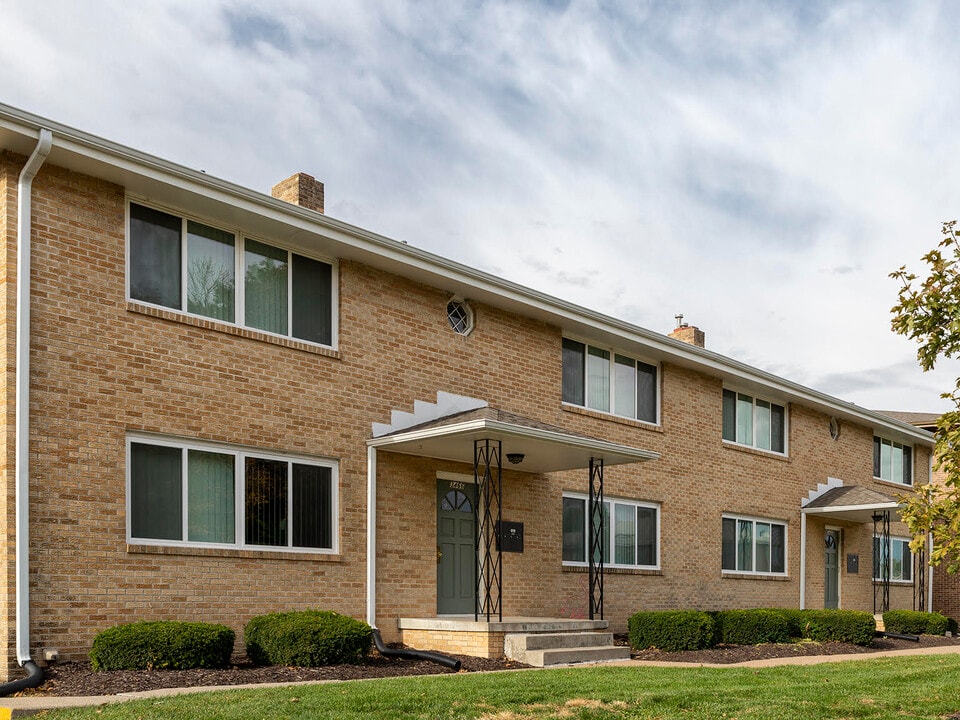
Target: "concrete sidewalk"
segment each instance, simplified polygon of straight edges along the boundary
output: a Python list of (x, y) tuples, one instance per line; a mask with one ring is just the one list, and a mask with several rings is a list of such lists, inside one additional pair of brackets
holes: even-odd
[[(314, 681), (178, 688), (169, 688), (102, 696), (65, 697), (55, 696), (32, 696), (16, 698), (0, 698), (0, 720), (30, 716), (45, 710), (78, 707), (92, 707), (140, 699), (169, 697), (193, 693), (313, 685), (356, 681), (350, 680), (322, 680)], [(672, 667), (695, 668), (760, 668), (790, 665), (811, 665), (883, 658), (928, 655), (960, 655), (960, 646), (940, 646), (934, 647), (864, 653), (764, 659), (731, 664), (717, 664), (627, 660), (602, 663), (605, 667)], [(552, 667), (582, 667), (588, 664)], [(495, 672), (524, 672), (521, 670), (507, 670)], [(528, 671), (541, 671), (543, 668), (532, 668)]]

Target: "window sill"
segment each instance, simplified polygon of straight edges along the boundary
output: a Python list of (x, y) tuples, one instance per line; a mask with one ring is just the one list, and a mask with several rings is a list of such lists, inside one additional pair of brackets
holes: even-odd
[(286, 338), (252, 329), (232, 325), (207, 318), (203, 318), (185, 314), (178, 311), (160, 308), (133, 301), (127, 301), (126, 306), (127, 311), (195, 327), (214, 331), (276, 345), (332, 358), (339, 359), (340, 355), (338, 350), (291, 338)]
[[(895, 580), (890, 580), (889, 582), (890, 586), (907, 587), (913, 587), (914, 584), (912, 580), (911, 581)], [(879, 587), (883, 585), (883, 581), (881, 580), (873, 579), (873, 585)]]
[(779, 582), (788, 582), (792, 579), (787, 575), (771, 575), (733, 572), (721, 572), (721, 579), (744, 580), (772, 581)]
[(126, 548), (127, 554), (142, 554), (211, 557), (220, 558), (266, 559), (275, 560), (291, 560), (326, 563), (338, 563), (343, 561), (341, 554), (325, 553), (317, 553), (290, 551), (273, 551), (221, 548), (209, 548), (182, 546), (168, 546), (137, 544), (128, 543)]
[(727, 440), (722, 440), (722, 447), (727, 450), (741, 452), (784, 462), (791, 462), (789, 455), (760, 449), (750, 446), (738, 444)]
[(663, 429), (661, 425), (614, 414), (567, 403), (563, 402), (560, 407), (562, 411), (617, 423), (645, 430), (662, 433)]
[[(662, 576), (663, 572), (659, 569), (643, 568), (613, 568), (604, 566), (604, 575), (633, 575), (656, 576)], [(562, 572), (567, 573), (589, 573), (589, 568), (585, 566), (562, 565)]]
[(909, 484), (904, 483), (885, 479), (877, 477), (873, 477), (873, 480), (877, 482), (882, 483), (885, 485), (891, 486), (899, 488), (903, 491), (908, 491), (912, 490), (915, 486), (913, 483)]

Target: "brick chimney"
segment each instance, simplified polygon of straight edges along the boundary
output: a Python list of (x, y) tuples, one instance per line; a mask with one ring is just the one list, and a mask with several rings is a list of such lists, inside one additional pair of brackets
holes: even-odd
[(683, 315), (679, 314), (675, 316), (677, 322), (677, 326), (668, 336), (675, 339), (701, 348), (705, 348), (705, 333), (695, 326), (691, 326), (683, 321)]
[(304, 173), (298, 173), (275, 185), (272, 189), (271, 193), (273, 197), (320, 213), (324, 213), (324, 185), (313, 177)]

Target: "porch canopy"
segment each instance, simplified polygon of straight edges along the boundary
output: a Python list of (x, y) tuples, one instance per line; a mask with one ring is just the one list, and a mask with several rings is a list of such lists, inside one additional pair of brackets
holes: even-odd
[[(602, 461), (605, 466), (633, 463), (660, 458), (658, 453), (586, 436), (515, 414), (489, 407), (482, 407), (461, 412), (390, 433), (367, 442), (369, 446), (392, 452), (453, 461), (473, 465), (475, 461), (475, 441), (497, 441), (501, 443), (503, 458), (508, 459), (507, 468), (530, 473), (545, 473), (590, 468), (591, 460)], [(514, 464), (510, 457), (522, 454), (522, 459)]]
[[(860, 524), (872, 523), (874, 540), (871, 575), (874, 579), (873, 590), (874, 613), (889, 610), (889, 597), (891, 566), (890, 535), (891, 517), (898, 517), (899, 503), (895, 498), (877, 491), (857, 485), (845, 486), (838, 480), (830, 479), (826, 485), (822, 485), (805, 500), (801, 511), (801, 609), (804, 605), (806, 541), (806, 520), (808, 515), (818, 516), (827, 521), (839, 521)], [(922, 599), (923, 594), (922, 587), (925, 581), (924, 565), (921, 560), (918, 573)]]
[(896, 499), (882, 493), (861, 486), (851, 485), (831, 488), (805, 505), (802, 509), (803, 513), (854, 523), (868, 523), (873, 521), (875, 515), (885, 512), (894, 512), (900, 507)]
[(502, 560), (500, 542), (503, 468), (538, 474), (581, 469), (590, 470), (587, 478), (589, 531), (588, 543), (590, 619), (603, 618), (603, 566), (601, 546), (604, 537), (603, 498), (603, 470), (605, 466), (635, 463), (660, 458), (658, 453), (591, 437), (488, 406), (485, 401), (439, 393), (437, 404), (419, 402), (414, 413), (394, 413), (392, 424), (374, 424), (372, 439), (368, 440), (368, 622), (374, 626), (376, 611), (375, 587), (376, 541), (376, 450), (464, 463), (473, 467), (479, 500), (475, 508), (475, 543), (477, 554), (475, 620), (485, 614), (488, 622), (496, 615), (502, 620)]

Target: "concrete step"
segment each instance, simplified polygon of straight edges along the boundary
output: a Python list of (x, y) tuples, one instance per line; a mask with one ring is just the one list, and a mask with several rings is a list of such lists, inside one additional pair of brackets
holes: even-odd
[(627, 646), (610, 646), (559, 648), (527, 651), (525, 663), (537, 667), (543, 667), (579, 663), (592, 663), (630, 659), (630, 650)]
[(885, 632), (885, 627), (882, 613), (879, 613), (874, 616), (875, 617), (876, 629), (879, 632)]
[(606, 632), (563, 632), (561, 633), (516, 633), (506, 634), (504, 638), (505, 648), (508, 644), (513, 648), (524, 651), (561, 648), (609, 646), (613, 645), (613, 634)]

